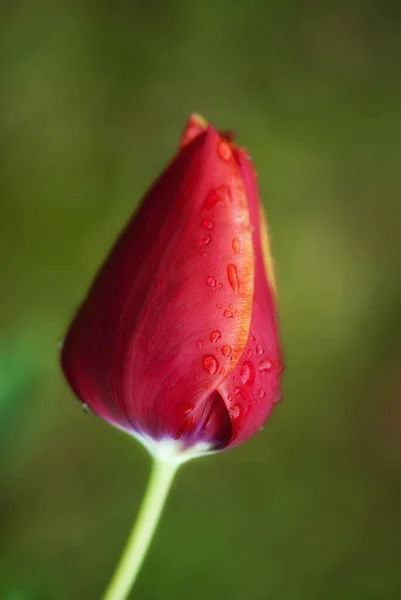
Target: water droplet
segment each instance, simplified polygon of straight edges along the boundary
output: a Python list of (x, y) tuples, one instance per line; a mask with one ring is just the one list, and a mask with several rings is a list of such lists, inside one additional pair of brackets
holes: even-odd
[(264, 359), (258, 366), (258, 370), (261, 371), (272, 371), (274, 368), (274, 362), (269, 359)]
[(256, 348), (256, 352), (258, 356), (261, 356), (264, 352), (264, 350), (259, 344)]
[(234, 394), (235, 394), (237, 395), (241, 393), (241, 390), (238, 386), (236, 389), (235, 387)]
[(234, 316), (233, 312), (229, 310), (225, 310), (223, 314), (224, 317), (229, 318), (233, 318)]
[(225, 141), (223, 140), (219, 142), (218, 149), (218, 154), (221, 159), (225, 161), (231, 160), (230, 159), (232, 155), (232, 151), (230, 145)]
[(236, 293), (240, 292), (239, 291), (239, 286), (238, 271), (236, 265), (232, 264), (229, 264), (227, 268), (227, 276), (232, 289)]
[(203, 251), (201, 251), (200, 254), (201, 257), (204, 258), (207, 256), (207, 252)]
[(232, 381), (235, 383), (237, 379), (235, 375), (232, 376)]
[(81, 407), (83, 411), (83, 412), (88, 413), (92, 412), (88, 404), (87, 403), (83, 403), (81, 406)]
[(238, 255), (240, 252), (240, 242), (238, 238), (236, 236), (232, 241), (232, 246), (234, 253)]
[(202, 348), (203, 346), (203, 342), (200, 340), (197, 341), (197, 346), (198, 348)]
[(203, 235), (202, 237), (201, 235), (200, 242), (199, 240), (200, 245), (208, 245), (211, 241), (211, 237), (208, 235)]
[(203, 359), (202, 364), (203, 364), (203, 368), (210, 374), (214, 374), (217, 372), (219, 365), (217, 360), (214, 356), (210, 355), (206, 355)]
[(250, 361), (245, 361), (241, 367), (240, 376), (241, 379), (243, 384), (248, 386), (252, 386), (254, 382), (255, 378), (255, 369), (253, 365)]
[(228, 305), (229, 309), (233, 310), (231, 309), (233, 309), (233, 305), (231, 304)]
[(240, 405), (236, 404), (235, 403), (232, 407), (231, 405), (231, 412), (230, 410), (233, 419), (235, 419), (239, 417), (241, 413), (241, 409)]
[(201, 224), (204, 229), (209, 230), (213, 229), (214, 225), (212, 221), (208, 219), (204, 219)]
[(210, 291), (208, 291), (208, 297), (211, 298), (212, 296), (212, 292)]
[(213, 343), (215, 343), (222, 337), (220, 331), (216, 330), (210, 334), (210, 341)]
[(222, 375), (226, 374), (225, 373), (225, 368), (223, 367), (222, 366), (219, 370), (219, 374)]
[(228, 397), (227, 398), (229, 402), (232, 402), (233, 398), (233, 395), (232, 394), (228, 394)]
[(261, 389), (259, 389), (257, 393), (258, 398), (262, 399), (266, 394), (265, 390)]
[(248, 357), (250, 358), (252, 355), (252, 350), (250, 349), (248, 349), (247, 352)]
[(65, 340), (61, 338), (60, 338), (57, 343), (57, 346), (60, 351), (63, 348)]
[(222, 304), (221, 303), (217, 303), (216, 306), (219, 310), (220, 309), (222, 308)]
[(216, 283), (216, 281), (213, 277), (209, 276), (206, 280), (207, 285), (210, 287), (215, 287)]
[(231, 189), (227, 184), (223, 184), (218, 187), (210, 191), (207, 196), (204, 205), (206, 209), (212, 209), (216, 206), (221, 205), (228, 205), (231, 201)]
[(221, 282), (219, 282), (218, 287), (220, 289), (224, 288), (223, 287), (223, 283)]
[(252, 333), (251, 335), (251, 340), (254, 342), (256, 339), (254, 335)]
[(214, 271), (215, 274), (219, 274), (219, 269), (217, 268), (215, 268)]
[(224, 357), (229, 357), (232, 351), (231, 347), (228, 345), (224, 345), (222, 348), (222, 353)]

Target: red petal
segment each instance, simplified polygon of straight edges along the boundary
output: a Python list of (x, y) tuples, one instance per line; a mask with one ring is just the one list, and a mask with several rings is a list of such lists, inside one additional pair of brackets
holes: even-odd
[(165, 437), (181, 438), (188, 444), (206, 441), (221, 446), (227, 442), (228, 421), (223, 402), (212, 394), (235, 367), (243, 352), (249, 334), (254, 280), (254, 259), (248, 209), (239, 167), (229, 145), (209, 126), (181, 151), (146, 196), (138, 213), (127, 226), (98, 275), (66, 338), (62, 358), (65, 373), (77, 395), (99, 415), (123, 428), (137, 431), (157, 439)]
[(206, 131), (208, 127), (208, 124), (206, 120), (198, 114), (192, 114), (189, 119), (180, 140), (180, 149), (182, 149), (191, 142), (202, 133)]
[(265, 221), (252, 165), (245, 152), (240, 150), (236, 154), (243, 178), (247, 196), (251, 223), (253, 230), (253, 243), (255, 251), (255, 284), (250, 333), (243, 355), (234, 370), (222, 384), (219, 389), (226, 403), (232, 420), (233, 428), (230, 446), (237, 445), (253, 435), (264, 424), (274, 405), (280, 398), (280, 375), (283, 369), (279, 344), (275, 300), (275, 286)]

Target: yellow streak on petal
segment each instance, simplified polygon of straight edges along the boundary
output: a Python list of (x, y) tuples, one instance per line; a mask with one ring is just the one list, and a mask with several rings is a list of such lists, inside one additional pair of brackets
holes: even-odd
[(245, 190), (242, 184), (242, 180), (238, 170), (238, 176), (237, 185), (234, 196), (237, 203), (237, 207), (234, 213), (233, 226), (233, 238), (239, 239), (241, 247), (240, 274), (240, 295), (242, 298), (240, 314), (240, 326), (237, 334), (236, 345), (233, 351), (233, 359), (231, 371), (235, 368), (245, 348), (249, 335), (251, 322), (254, 293), (254, 279), (255, 261), (250, 223), (250, 218)]
[(271, 239), (269, 233), (265, 211), (263, 206), (260, 202), (259, 206), (260, 228), (260, 236), (265, 270), (268, 281), (272, 289), (275, 298), (277, 298), (277, 288), (275, 276), (274, 265), (274, 261), (272, 257), (271, 248)]
[(208, 127), (208, 123), (206, 119), (199, 114), (197, 113), (193, 113), (190, 117), (190, 121), (195, 124), (202, 128), (207, 129)]

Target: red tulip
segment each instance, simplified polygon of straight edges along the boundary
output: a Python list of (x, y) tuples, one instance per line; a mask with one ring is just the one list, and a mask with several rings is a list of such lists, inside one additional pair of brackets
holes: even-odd
[(175, 158), (147, 193), (138, 211), (127, 225), (98, 274), (67, 335), (62, 352), (62, 365), (68, 381), (79, 398), (102, 418), (140, 438), (148, 447), (163, 440), (174, 440), (181, 451), (202, 447), (208, 451), (232, 447), (244, 441), (260, 429), (280, 396), (279, 384), (282, 367), (276, 319), (275, 285), (266, 226), (253, 168), (247, 153), (232, 142), (230, 134), (220, 134), (197, 115), (190, 118), (181, 140), (181, 146)]

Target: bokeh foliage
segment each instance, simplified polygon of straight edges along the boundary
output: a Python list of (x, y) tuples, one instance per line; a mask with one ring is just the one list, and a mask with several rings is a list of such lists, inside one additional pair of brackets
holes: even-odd
[(127, 1), (7, 0), (0, 6), (0, 262), (1, 276), (0, 317), (0, 518), (0, 597), (6, 599), (89, 600), (99, 598), (125, 540), (144, 487), (149, 465), (145, 452), (126, 436), (80, 410), (59, 372), (57, 343), (105, 253), (151, 181), (172, 155), (186, 116), (196, 109), (223, 129), (235, 128), (254, 159), (272, 231), (280, 292), (280, 313), (286, 362), (285, 401), (278, 407), (264, 432), (239, 449), (183, 467), (136, 589), (138, 598), (247, 599), (391, 600), (401, 598), (401, 337), (401, 206), (400, 201), (401, 77), (401, 4), (387, 0), (290, 1), (274, 0), (135, 0)]

